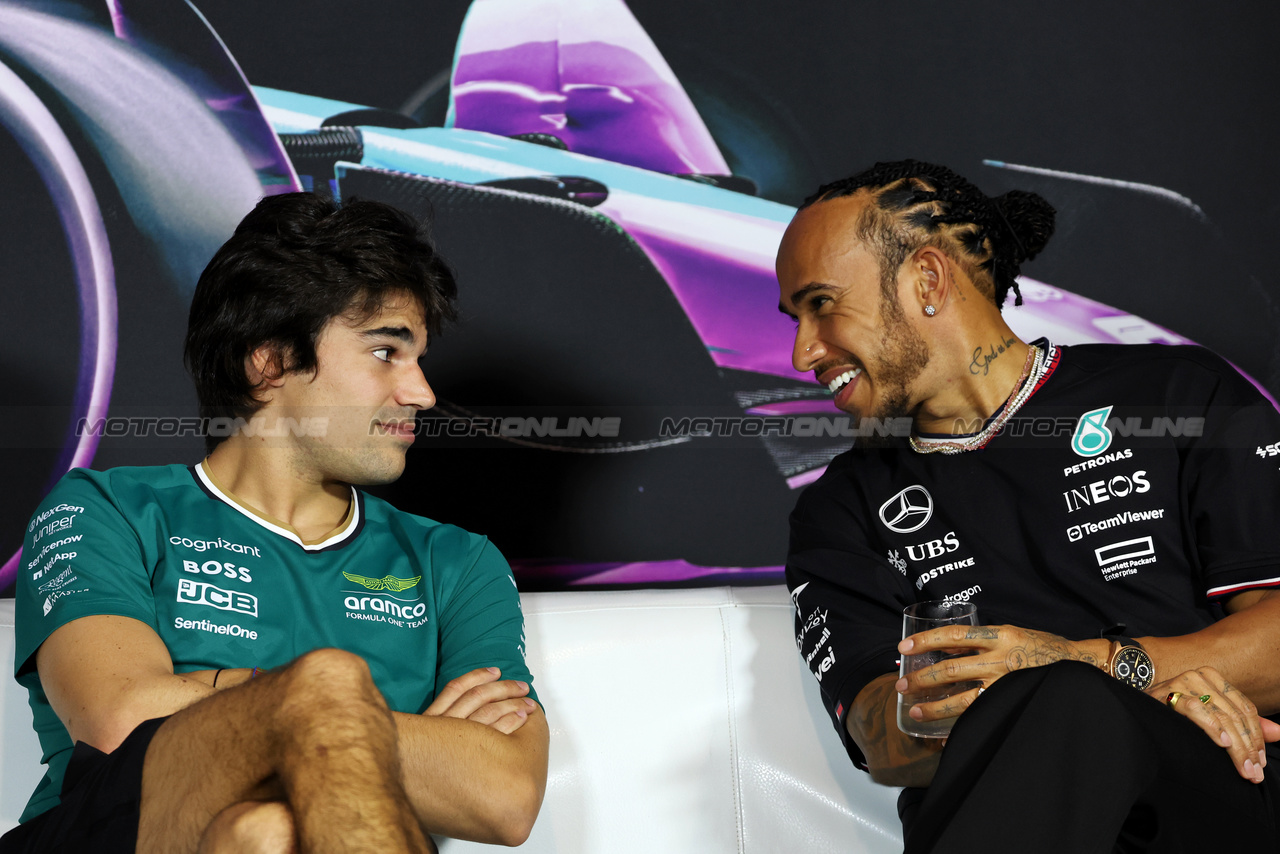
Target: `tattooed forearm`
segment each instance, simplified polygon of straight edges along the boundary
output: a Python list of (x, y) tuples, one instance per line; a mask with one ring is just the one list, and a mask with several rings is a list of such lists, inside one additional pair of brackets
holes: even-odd
[(898, 786), (927, 786), (935, 773), (942, 746), (940, 739), (912, 738), (898, 730), (896, 719), (897, 693), (894, 687), (898, 675), (891, 674), (873, 681), (859, 694), (850, 710), (846, 721), (848, 730), (865, 755), (873, 780), (883, 785)]
[(1040, 632), (1028, 631), (1026, 644), (1010, 649), (1006, 656), (1006, 667), (1010, 672), (1028, 667), (1042, 666), (1064, 660), (1075, 660), (1101, 667), (1102, 663), (1097, 657), (1089, 653), (1080, 651), (1073, 643), (1058, 636)]

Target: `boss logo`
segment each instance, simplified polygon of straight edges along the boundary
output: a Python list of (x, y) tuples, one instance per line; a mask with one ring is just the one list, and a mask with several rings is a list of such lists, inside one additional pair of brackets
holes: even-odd
[(230, 579), (238, 578), (247, 583), (252, 581), (250, 570), (242, 566), (238, 567), (232, 562), (220, 562), (216, 560), (207, 561), (202, 564), (189, 560), (182, 560), (182, 570), (193, 574), (220, 575)]
[(176, 600), (183, 603), (206, 605), (222, 610), (242, 613), (258, 617), (258, 600), (255, 596), (238, 591), (228, 591), (211, 584), (187, 579), (179, 579)]

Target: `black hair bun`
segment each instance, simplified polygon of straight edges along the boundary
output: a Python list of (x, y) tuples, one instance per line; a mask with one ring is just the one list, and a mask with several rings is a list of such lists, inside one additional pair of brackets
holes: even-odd
[(1044, 248), (1054, 232), (1056, 216), (1056, 211), (1050, 203), (1038, 194), (1019, 190), (1013, 190), (991, 199), (991, 203), (997, 208), (1017, 245), (1018, 253), (1017, 263), (1035, 258)]

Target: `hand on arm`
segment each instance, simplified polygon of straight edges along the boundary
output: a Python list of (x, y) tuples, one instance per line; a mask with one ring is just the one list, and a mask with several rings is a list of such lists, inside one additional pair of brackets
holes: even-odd
[(1184, 694), (1172, 708), (1197, 724), (1217, 743), (1227, 749), (1241, 776), (1260, 783), (1266, 763), (1265, 743), (1280, 741), (1280, 727), (1259, 715), (1280, 712), (1280, 676), (1274, 664), (1280, 649), (1280, 593), (1273, 591), (1246, 591), (1225, 602), (1228, 616), (1196, 633), (1171, 638), (1139, 638), (1154, 661), (1157, 675), (1178, 674), (1152, 686), (1146, 692), (1163, 703), (1175, 693)]
[(400, 754), (406, 791), (421, 825), (432, 833), (457, 838), (510, 845), (520, 844), (528, 835), (539, 810), (545, 789), (549, 737), (546, 719), (537, 703), (527, 697), (527, 683), (501, 679), (496, 668), (481, 668), (452, 680), (422, 715), (395, 714), (400, 737)]

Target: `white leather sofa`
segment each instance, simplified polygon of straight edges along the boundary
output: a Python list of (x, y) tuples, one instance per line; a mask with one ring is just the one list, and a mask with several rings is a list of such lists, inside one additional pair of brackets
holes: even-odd
[[(552, 736), (548, 788), (540, 818), (522, 851), (564, 854), (693, 854), (791, 852), (878, 854), (901, 851), (901, 834), (895, 808), (896, 790), (876, 786), (849, 763), (794, 647), (791, 603), (783, 587), (546, 593), (524, 595), (529, 663), (550, 722)], [(0, 831), (13, 826), (42, 771), (24, 692), (7, 676), (0, 705)], [(13, 602), (0, 600), (0, 660), (10, 667), (13, 657)], [(471, 843), (444, 841), (444, 854), (495, 850)]]

